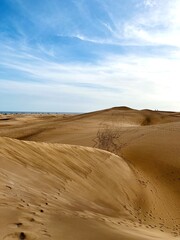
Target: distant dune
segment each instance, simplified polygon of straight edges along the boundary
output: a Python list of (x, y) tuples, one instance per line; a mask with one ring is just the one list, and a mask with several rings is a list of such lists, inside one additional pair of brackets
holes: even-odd
[(45, 115), (41, 114), (25, 115), (0, 115), (0, 187), (1, 191), (0, 200), (0, 238), (5, 240), (20, 239), (85, 240), (121, 240), (179, 239), (180, 235), (180, 113), (145, 110), (140, 111), (124, 107), (115, 107), (115, 108), (78, 115)]

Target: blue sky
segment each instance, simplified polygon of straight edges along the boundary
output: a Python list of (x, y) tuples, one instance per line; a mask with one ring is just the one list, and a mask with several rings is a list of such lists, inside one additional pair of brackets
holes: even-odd
[(180, 0), (47, 0), (0, 0), (0, 111), (38, 111), (83, 112), (123, 105), (139, 109), (145, 108), (180, 111), (180, 96), (179, 92), (180, 84), (179, 78), (180, 74)]

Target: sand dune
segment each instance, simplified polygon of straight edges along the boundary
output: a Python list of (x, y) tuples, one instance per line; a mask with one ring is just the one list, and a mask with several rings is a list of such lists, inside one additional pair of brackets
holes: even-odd
[(120, 129), (125, 130), (133, 129), (133, 127), (157, 125), (166, 123), (179, 122), (180, 118), (180, 113), (169, 112), (160, 112), (156, 111), (144, 110), (140, 111), (124, 107), (118, 107), (110, 109), (85, 114), (75, 115), (64, 115), (66, 114), (58, 115), (42, 115), (44, 114), (36, 115), (25, 115), (27, 114), (18, 115), (20, 114), (0, 116), (0, 136), (10, 137), (22, 140), (42, 141), (45, 142), (72, 144), (78, 145), (91, 146), (93, 147), (96, 141), (97, 133), (108, 129), (116, 131), (116, 129)]
[(76, 115), (0, 115), (0, 177), (1, 194), (0, 199), (0, 235), (1, 239), (64, 239), (91, 240), (95, 239), (116, 240), (122, 239), (126, 240), (149, 239), (180, 239), (180, 114), (172, 112), (162, 112), (146, 110), (139, 111), (124, 107), (120, 107), (86, 114)]

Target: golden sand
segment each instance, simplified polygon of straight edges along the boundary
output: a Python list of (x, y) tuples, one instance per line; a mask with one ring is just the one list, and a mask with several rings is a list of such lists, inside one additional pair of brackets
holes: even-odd
[(79, 115), (0, 115), (0, 239), (10, 240), (21, 239), (84, 240), (138, 240), (163, 239), (168, 240), (180, 238), (180, 113), (172, 112), (162, 112), (146, 110), (138, 111), (124, 107), (120, 107)]

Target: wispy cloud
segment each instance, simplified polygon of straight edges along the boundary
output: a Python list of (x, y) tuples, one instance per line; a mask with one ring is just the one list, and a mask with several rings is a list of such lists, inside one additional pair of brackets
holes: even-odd
[(62, 99), (68, 94), (75, 98), (75, 96), (86, 98), (87, 102), (98, 100), (98, 108), (105, 107), (108, 101), (108, 106), (128, 104), (136, 108), (138, 103), (139, 108), (158, 106), (164, 108), (175, 109), (179, 100), (179, 92), (178, 94), (179, 80), (178, 76), (180, 75), (179, 64), (180, 56), (173, 53), (165, 59), (164, 57), (126, 55), (122, 56), (116, 55), (109, 55), (94, 64), (80, 63), (59, 63), (35, 56), (31, 56), (32, 51), (28, 49), (29, 52), (18, 55), (19, 49), (13, 52), (8, 59), (4, 58), (0, 65), (7, 72), (13, 71), (16, 75), (23, 72), (23, 78), (17, 79), (11, 78), (1, 79), (1, 91), (10, 91), (12, 94), (17, 93), (21, 94), (25, 91), (32, 96), (46, 96), (50, 98), (56, 95), (60, 94)]
[[(21, 97), (27, 101), (29, 108), (40, 110), (42, 108), (47, 111), (51, 108), (55, 111), (88, 111), (118, 105), (128, 105), (135, 108), (158, 108), (174, 110), (180, 110), (180, 100), (178, 92), (180, 85), (178, 77), (180, 73), (179, 67), (180, 57), (180, 19), (179, 15), (180, 1), (160, 0), (146, 0), (136, 3), (132, 0), (118, 2), (114, 0), (110, 3), (106, 0), (102, 1), (98, 0), (88, 1), (84, 0), (78, 1), (62, 1), (54, 0), (50, 2), (46, 0), (39, 0), (36, 6), (33, 1), (14, 0), (14, 2), (7, 0), (14, 12), (10, 12), (0, 24), (0, 48), (1, 55), (0, 64), (0, 92), (4, 100), (0, 104), (1, 109), (12, 108), (13, 102), (15, 107), (17, 101), (19, 109), (28, 106), (20, 101)], [(42, 105), (45, 101), (47, 108)], [(62, 102), (58, 106), (57, 102)], [(13, 15), (14, 17), (7, 17)]]
[(172, 2), (168, 0), (167, 1), (163, 1), (145, 1), (145, 5), (150, 7), (144, 12), (141, 12), (134, 17), (131, 21), (127, 21), (124, 26), (124, 35), (125, 39), (132, 41), (139, 42), (143, 45), (143, 44), (156, 45), (160, 46), (161, 45), (180, 47), (180, 19), (179, 14), (180, 6), (180, 2), (176, 0)]

